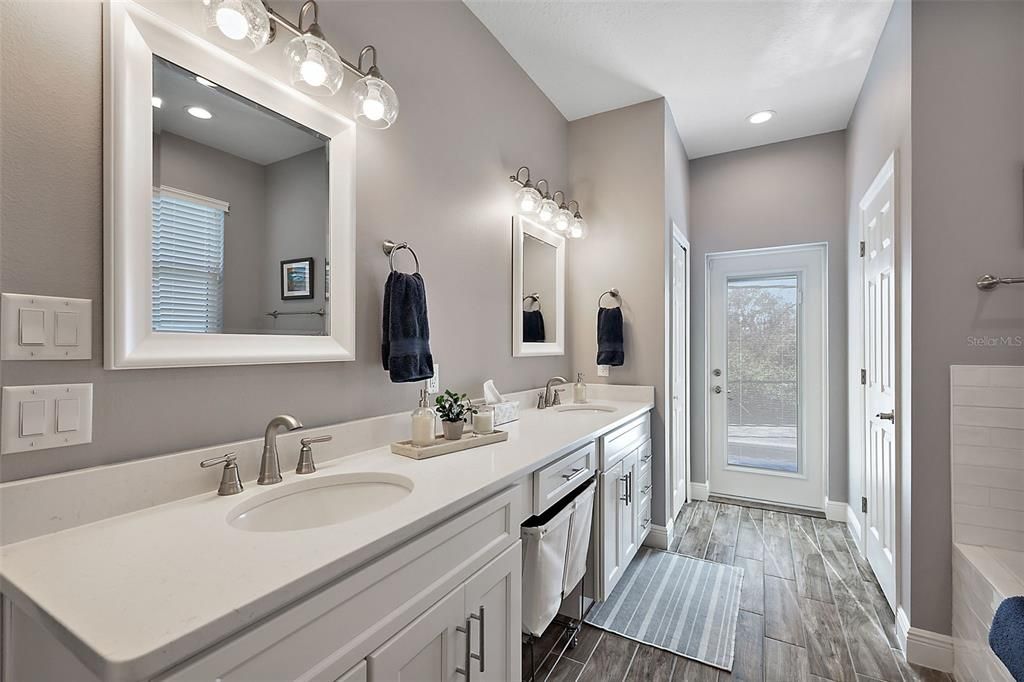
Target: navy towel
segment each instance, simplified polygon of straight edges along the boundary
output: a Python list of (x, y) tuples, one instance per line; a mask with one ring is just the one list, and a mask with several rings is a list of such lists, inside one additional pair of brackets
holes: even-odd
[(388, 277), (385, 288), (383, 305), (382, 362), (384, 369), (389, 371), (392, 382), (400, 383), (421, 381), (433, 377), (433, 361), (429, 346), (429, 331), (425, 285), (420, 273), (409, 274), (393, 271)]
[(1016, 596), (1004, 600), (1000, 605), (995, 613), (989, 634), (989, 644), (991, 648), (1017, 682), (1024, 682), (1024, 597)]
[(541, 310), (535, 310), (531, 311), (523, 311), (523, 342), (542, 342), (546, 341), (544, 322), (543, 316)]
[(602, 308), (598, 309), (597, 326), (597, 338), (598, 344), (597, 365), (622, 366), (624, 362), (623, 319), (621, 308)]

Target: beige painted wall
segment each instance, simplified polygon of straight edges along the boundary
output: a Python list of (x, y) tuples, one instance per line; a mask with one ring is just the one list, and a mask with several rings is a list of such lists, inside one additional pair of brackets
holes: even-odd
[(434, 357), (442, 365), (441, 384), (479, 395), (482, 381), (492, 376), (504, 391), (541, 385), (550, 375), (570, 373), (568, 357), (512, 359), (511, 354), (511, 289), (510, 172), (523, 163), (561, 188), (567, 181), (567, 122), (491, 35), (460, 2), (333, 2), (321, 7), (320, 25), (340, 51), (350, 57), (371, 40), (380, 52), (379, 65), (402, 99), (398, 123), (388, 131), (360, 130), (358, 139), (357, 254), (357, 361), (348, 363), (157, 370), (106, 371), (102, 369), (102, 162), (101, 7), (98, 0), (43, 2), (0, 2), (0, 119), (3, 251), (0, 260), (0, 288), (5, 291), (92, 298), (94, 302), (93, 360), (73, 362), (3, 362), (4, 385), (92, 382), (95, 390), (93, 444), (3, 457), (0, 476), (6, 480), (102, 464), (259, 435), (270, 416), (289, 411), (311, 426), (414, 408), (418, 385), (391, 385), (379, 364), (380, 302), (388, 265), (380, 247), (383, 239), (409, 240), (417, 250), (427, 285)]
[(846, 380), (845, 341), (846, 337), (845, 192), (845, 133), (840, 131), (693, 160), (690, 166), (691, 234), (693, 279), (691, 324), (692, 461), (692, 481), (707, 481), (706, 460), (705, 404), (707, 371), (704, 366), (705, 348), (705, 257), (709, 253), (825, 241), (828, 245), (828, 354), (829, 358), (828, 453), (828, 480), (825, 487), (830, 500), (844, 500), (846, 493)]

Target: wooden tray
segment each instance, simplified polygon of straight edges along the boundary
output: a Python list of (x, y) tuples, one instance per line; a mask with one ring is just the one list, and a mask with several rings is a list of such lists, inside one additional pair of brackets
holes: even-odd
[(470, 432), (465, 433), (460, 440), (445, 440), (442, 434), (435, 436), (434, 444), (425, 446), (413, 446), (411, 440), (395, 442), (391, 444), (391, 451), (396, 454), (415, 459), (420, 460), (495, 443), (506, 441), (509, 435), (507, 431), (496, 430), (489, 434), (478, 434)]

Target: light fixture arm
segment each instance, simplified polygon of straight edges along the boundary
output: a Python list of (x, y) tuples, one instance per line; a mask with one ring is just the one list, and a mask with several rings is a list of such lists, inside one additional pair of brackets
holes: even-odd
[[(309, 32), (323, 40), (323, 35), (318, 26), (318, 7), (315, 0), (307, 0), (299, 11), (298, 24), (293, 23), (271, 7), (266, 0), (263, 0), (264, 7), (271, 20), (271, 33), (267, 43), (273, 42), (276, 35), (276, 27), (279, 26), (296, 36), (302, 36)], [(376, 69), (376, 49), (371, 46), (366, 46), (361, 53), (366, 52), (368, 48), (372, 48), (374, 56), (371, 67), (367, 72), (363, 72), (360, 67), (349, 61), (339, 54), (339, 59), (344, 67), (361, 77), (372, 75), (379, 78), (379, 73)], [(314, 13), (313, 22), (308, 31), (302, 28), (304, 14), (311, 5)]]
[(377, 50), (372, 44), (366, 46), (360, 51), (357, 63), (357, 70), (362, 74), (364, 56), (368, 53), (372, 55), (371, 63), (369, 67), (366, 71), (366, 75), (378, 78), (381, 78), (381, 74), (377, 66)]
[(540, 187), (541, 183), (544, 183), (545, 188), (542, 194), (542, 198), (546, 199), (550, 198), (549, 189), (549, 184), (547, 180), (542, 178), (543, 179), (538, 180), (536, 184), (538, 191), (540, 191)]
[[(520, 186), (527, 187), (531, 187), (533, 186), (530, 179), (530, 169), (526, 166), (521, 166), (513, 175), (509, 176), (510, 182), (518, 183)], [(526, 172), (526, 180), (524, 181), (519, 179), (520, 174), (525, 170)]]
[(578, 218), (582, 218), (580, 211), (580, 207), (578, 201), (574, 200), (570, 200), (568, 203), (568, 208), (571, 210), (572, 205), (575, 204), (576, 205), (576, 209), (574, 213), (574, 217)]
[(556, 190), (552, 195), (552, 200), (560, 194), (562, 195), (562, 200), (559, 204), (559, 209), (567, 208), (565, 194), (562, 190)]

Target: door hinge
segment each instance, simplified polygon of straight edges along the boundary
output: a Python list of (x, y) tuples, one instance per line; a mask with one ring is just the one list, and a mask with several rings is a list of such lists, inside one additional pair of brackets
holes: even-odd
[(861, 369), (860, 372), (860, 382), (862, 385), (866, 385), (867, 374), (866, 373), (866, 369)]
[(859, 253), (860, 257), (864, 257), (865, 255), (866, 246), (864, 241), (860, 241), (859, 244)]
[(867, 513), (868, 509), (867, 504), (868, 502), (866, 497), (862, 497), (861, 500), (861, 509), (862, 513)]

